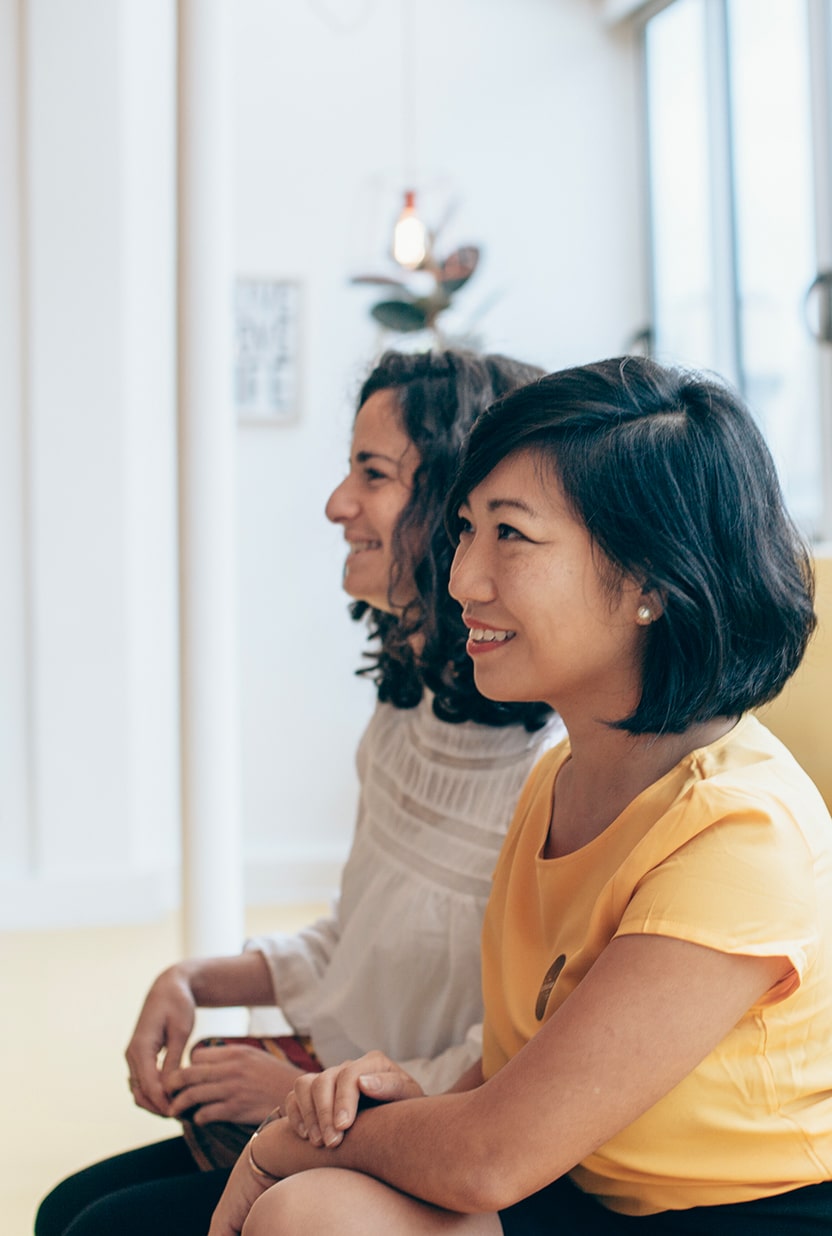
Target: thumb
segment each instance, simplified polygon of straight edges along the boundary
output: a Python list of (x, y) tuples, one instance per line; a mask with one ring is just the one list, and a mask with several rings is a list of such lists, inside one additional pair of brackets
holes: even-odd
[(166, 1044), (164, 1058), (161, 1071), (163, 1083), (167, 1083), (172, 1073), (180, 1067), (182, 1058), (188, 1039), (188, 1035), (171, 1030)]
[(390, 1101), (421, 1096), (423, 1092), (418, 1083), (403, 1071), (392, 1071), (390, 1072), (372, 1073), (360, 1075), (358, 1081), (361, 1092), (370, 1098), (380, 1101)]

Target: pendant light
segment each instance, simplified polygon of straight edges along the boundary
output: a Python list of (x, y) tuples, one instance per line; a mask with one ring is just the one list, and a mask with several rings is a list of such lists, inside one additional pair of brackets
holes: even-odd
[(406, 269), (415, 270), (421, 267), (428, 257), (430, 249), (430, 239), (428, 229), (416, 211), (416, 195), (414, 190), (410, 189), (404, 192), (404, 204), (393, 231), (392, 253), (395, 261)]

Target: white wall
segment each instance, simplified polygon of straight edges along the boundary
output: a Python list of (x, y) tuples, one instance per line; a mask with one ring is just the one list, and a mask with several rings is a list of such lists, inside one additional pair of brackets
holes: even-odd
[[(29, 812), (28, 595), (24, 554), (27, 515), (23, 475), (26, 453), (26, 439), (22, 379), (25, 366), (20, 325), (22, 282), (22, 226), (20, 194), (7, 190), (0, 193), (0, 599), (0, 805), (0, 870), (21, 881), (29, 869), (29, 836), (25, 825)], [(20, 39), (17, 0), (1, 0), (0, 17), (0, 185), (13, 186), (19, 182), (21, 167), (20, 131), (22, 120), (18, 58)]]
[[(355, 390), (380, 341), (367, 312), (372, 296), (347, 284), (349, 275), (380, 261), (396, 194), (411, 173), (430, 203), (459, 200), (446, 240), (481, 243), (483, 266), (461, 298), (456, 327), (494, 298), (477, 327), (485, 345), (554, 367), (620, 351), (644, 318), (635, 54), (626, 30), (610, 31), (588, 0), (423, 0), (413, 24), (403, 28), (403, 0), (330, 4), (235, 0), (236, 257), (240, 274), (298, 278), (302, 289), (301, 417), (278, 429), (241, 425), (238, 432), (241, 741), (248, 886), (252, 900), (326, 895), (348, 843), (354, 809), (353, 747), (372, 705), (372, 688), (352, 675), (363, 643), (339, 587), (343, 545), (321, 512), (346, 458)], [(0, 587), (13, 601), (0, 626), (0, 668), (12, 686), (0, 693), (0, 926), (151, 915), (175, 897), (177, 840), (173, 338), (173, 6), (171, 0), (30, 0), (25, 75), (28, 114), (27, 317), (2, 279), (0, 337), (13, 362), (16, 329), (29, 345), (30, 366), (0, 369)], [(0, 75), (0, 176), (17, 174), (14, 73)], [(18, 220), (7, 201), (0, 216), (0, 272), (13, 271)], [(25, 800), (26, 705), (33, 707), (34, 805)], [(16, 3), (0, 0), (0, 20), (12, 27)], [(30, 619), (23, 587), (27, 565), (32, 579)], [(31, 677), (24, 674), (27, 631), (31, 639)]]
[[(310, 786), (310, 770), (349, 747), (369, 704), (367, 685), (349, 680), (358, 650), (336, 590), (342, 550), (320, 515), (327, 493), (341, 475), (357, 379), (378, 343), (367, 310), (373, 295), (348, 285), (347, 276), (380, 264), (402, 180), (402, 112), (416, 181), (461, 204), (446, 238), (483, 244), (483, 266), (461, 298), (458, 326), (493, 295), (502, 294), (478, 325), (485, 345), (554, 367), (620, 351), (643, 317), (633, 48), (621, 32), (613, 36), (585, 0), (425, 0), (407, 27), (413, 45), (403, 58), (402, 4), (275, 5), (269, 0), (243, 0), (237, 4), (238, 267), (247, 274), (299, 277), (305, 301), (302, 420), (279, 430), (241, 429), (239, 462), (245, 818), (250, 855), (275, 855), (257, 894), (278, 882), (283, 853), (297, 845), (300, 821), (314, 820), (316, 846), (342, 846), (350, 818), (341, 776)], [(403, 96), (402, 69), (412, 89)]]
[[(28, 624), (4, 640), (4, 656), (27, 671), (6, 727), (19, 748), (28, 728), (33, 793), (26, 799), (25, 759), (5, 783), (19, 786), (11, 801), (2, 800), (3, 867), (0, 876), (0, 923), (13, 925), (128, 918), (156, 913), (173, 899), (177, 843), (173, 338), (173, 48), (169, 6), (165, 1), (31, 0), (21, 11), (17, 142), (24, 174), (9, 179), (25, 209), (3, 234), (22, 254), (14, 295), (25, 311), (3, 313), (20, 343), (10, 360), (18, 395), (2, 406), (8, 452), (4, 463), (17, 482), (3, 532), (16, 527), (22, 570), (10, 558), (8, 595)], [(5, 2), (6, 18), (18, 6)]]

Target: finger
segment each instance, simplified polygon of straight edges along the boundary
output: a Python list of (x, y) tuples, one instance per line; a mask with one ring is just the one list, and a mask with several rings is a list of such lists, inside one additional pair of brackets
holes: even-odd
[[(181, 1090), (209, 1082), (221, 1082), (228, 1086), (241, 1084), (249, 1074), (247, 1057), (236, 1058), (223, 1049), (208, 1048), (197, 1057), (192, 1053), (191, 1059), (196, 1062), (173, 1070), (161, 1079), (171, 1098)], [(252, 1054), (258, 1057), (266, 1053), (256, 1052)], [(221, 1055), (211, 1055), (215, 1051), (219, 1051)], [(254, 1072), (254, 1077), (259, 1078), (259, 1072)]]
[(327, 1101), (331, 1106), (331, 1098), (334, 1087), (333, 1070), (326, 1070), (319, 1074), (309, 1074), (299, 1079), (295, 1086), (294, 1091), (300, 1111), (301, 1122), (305, 1128), (308, 1140), (315, 1146), (323, 1146), (323, 1136), (318, 1112), (326, 1109)]
[(195, 1066), (191, 1065), (175, 1069), (162, 1075), (162, 1082), (169, 1097), (173, 1097), (178, 1092), (190, 1086), (215, 1080), (218, 1075), (215, 1068), (211, 1069), (204, 1065)]
[[(354, 1120), (359, 1098), (359, 1091), (357, 1081), (359, 1067), (355, 1062), (317, 1075), (312, 1084), (311, 1090), (322, 1141), (327, 1148), (335, 1148), (343, 1141), (344, 1129), (349, 1127)], [(310, 1140), (314, 1139), (310, 1129)]]
[(186, 1116), (194, 1118), (193, 1114), (199, 1105), (196, 1099), (191, 1095), (190, 1091), (181, 1091), (172, 1098), (168, 1105), (167, 1114), (173, 1118), (180, 1119)]
[(224, 1101), (218, 1101), (199, 1105), (191, 1114), (190, 1119), (196, 1125), (200, 1126), (221, 1121), (231, 1121), (238, 1123), (236, 1110), (231, 1103)]
[(353, 1069), (342, 1069), (338, 1076), (333, 1097), (333, 1126), (342, 1133), (352, 1126), (357, 1114), (361, 1093), (358, 1070), (361, 1066), (356, 1064)]
[(158, 1106), (152, 1102), (144, 1092), (136, 1079), (128, 1077), (128, 1085), (135, 1105), (156, 1115), (166, 1115), (166, 1110), (159, 1110)]
[(381, 1101), (393, 1101), (406, 1098), (421, 1097), (423, 1092), (418, 1083), (403, 1071), (393, 1071), (361, 1074), (358, 1079), (359, 1090), (368, 1097)]
[(283, 1106), (291, 1128), (296, 1135), (304, 1140), (308, 1140), (308, 1132), (301, 1111), (298, 1101), (293, 1091), (290, 1091), (286, 1097)]
[(189, 1036), (189, 1031), (178, 1030), (174, 1027), (169, 1027), (165, 1047), (165, 1054), (162, 1069), (162, 1076), (166, 1077), (180, 1067), (183, 1055)]
[(192, 1048), (190, 1054), (191, 1063), (211, 1063), (228, 1057), (232, 1054), (241, 1050), (257, 1050), (255, 1049), (248, 1049), (227, 1045), (211, 1045), (203, 1043), (197, 1043)]
[(167, 1116), (168, 1098), (161, 1083), (154, 1056), (150, 1065), (146, 1062), (144, 1056), (139, 1054), (132, 1043), (125, 1054), (128, 1066), (128, 1083), (135, 1102), (138, 1106), (161, 1116)]
[(170, 1099), (187, 1086), (188, 1080), (185, 1075), (188, 1070), (178, 1069), (165, 1075), (162, 1079), (162, 1083), (166, 1092), (168, 1099)]
[(127, 1080), (135, 1105), (156, 1115), (167, 1116), (168, 1112), (168, 1103), (163, 1091), (161, 1101), (156, 1100), (147, 1094), (137, 1081)]
[(205, 1083), (187, 1087), (179, 1091), (172, 1099), (169, 1105), (169, 1115), (178, 1118), (190, 1110), (203, 1107), (208, 1104), (227, 1102), (234, 1098), (233, 1092), (217, 1083)]
[(312, 1110), (311, 1121), (307, 1121), (309, 1139), (315, 1146), (330, 1145), (329, 1139), (335, 1132), (332, 1119), (332, 1103), (334, 1095), (336, 1070), (327, 1070), (314, 1076), (309, 1092), (312, 1100)]

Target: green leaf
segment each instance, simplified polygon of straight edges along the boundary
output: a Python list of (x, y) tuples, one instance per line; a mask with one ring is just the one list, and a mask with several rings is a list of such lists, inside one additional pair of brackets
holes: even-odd
[(423, 308), (405, 301), (394, 300), (377, 303), (371, 310), (371, 315), (386, 328), (403, 333), (423, 329), (427, 321), (427, 316)]
[(465, 284), (477, 268), (480, 252), (478, 247), (469, 245), (462, 247), (448, 255), (442, 263), (438, 275), (438, 279), (442, 287), (449, 293), (454, 293)]

